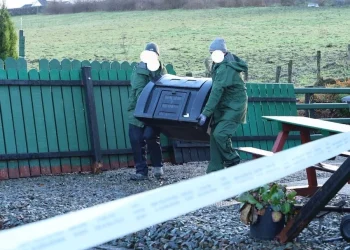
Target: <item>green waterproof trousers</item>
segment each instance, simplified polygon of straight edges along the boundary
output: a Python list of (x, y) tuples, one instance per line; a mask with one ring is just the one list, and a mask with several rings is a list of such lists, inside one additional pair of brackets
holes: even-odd
[(217, 171), (225, 168), (239, 164), (240, 160), (240, 156), (233, 147), (231, 138), (237, 128), (239, 124), (235, 122), (231, 121), (221, 121), (215, 125), (211, 128), (210, 141), (210, 161), (206, 171), (207, 174), (211, 172)]

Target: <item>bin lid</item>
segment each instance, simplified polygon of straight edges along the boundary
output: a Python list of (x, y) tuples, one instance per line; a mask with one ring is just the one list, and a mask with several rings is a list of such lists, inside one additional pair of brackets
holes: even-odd
[(190, 88), (199, 89), (206, 82), (212, 81), (211, 78), (201, 78), (185, 77), (181, 77), (173, 75), (168, 74), (164, 74), (155, 84), (155, 85), (160, 86), (170, 87), (183, 88)]

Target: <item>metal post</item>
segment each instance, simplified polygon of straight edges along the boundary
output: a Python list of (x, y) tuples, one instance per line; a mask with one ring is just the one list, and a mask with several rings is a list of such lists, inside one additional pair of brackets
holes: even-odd
[(93, 154), (93, 161), (92, 172), (97, 173), (101, 172), (102, 164), (102, 157), (99, 137), (96, 110), (94, 97), (93, 86), (91, 75), (91, 66), (83, 66), (82, 69), (82, 84), (84, 85), (85, 93), (87, 120), (88, 118), (89, 133), (91, 145), (91, 150)]

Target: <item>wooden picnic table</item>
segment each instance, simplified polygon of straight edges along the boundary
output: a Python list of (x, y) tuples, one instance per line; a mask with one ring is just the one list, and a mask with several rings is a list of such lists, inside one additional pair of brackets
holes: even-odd
[[(277, 122), (280, 129), (280, 131), (274, 143), (272, 150), (273, 153), (277, 152), (282, 151), (287, 139), (290, 132), (295, 131), (300, 132), (301, 143), (303, 144), (311, 141), (311, 133), (316, 130), (320, 131), (321, 135), (327, 136), (339, 133), (350, 132), (350, 126), (348, 125), (327, 121), (305, 117), (297, 116), (262, 116), (262, 118), (269, 121), (273, 121)], [(310, 167), (306, 169), (308, 182), (308, 186), (288, 187), (297, 191), (299, 195), (308, 196), (314, 194), (320, 186), (318, 186), (315, 167)], [(333, 166), (328, 166), (331, 168)]]

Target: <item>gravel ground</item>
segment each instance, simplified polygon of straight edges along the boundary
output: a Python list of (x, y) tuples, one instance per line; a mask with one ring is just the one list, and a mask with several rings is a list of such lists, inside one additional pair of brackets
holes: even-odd
[[(127, 179), (134, 169), (122, 169), (104, 172), (100, 175), (84, 174), (73, 174), (9, 180), (0, 182), (0, 228), (6, 229), (44, 219), (68, 212), (77, 210), (120, 198), (204, 174), (208, 162), (195, 162), (182, 165), (165, 165), (167, 179), (163, 181), (152, 179), (142, 182), (131, 182)], [(215, 204), (166, 222), (151, 227), (91, 249), (113, 250), (132, 249), (249, 249), (254, 250), (265, 249), (346, 249), (349, 244), (344, 241), (325, 242), (322, 240), (340, 236), (339, 227), (342, 215), (337, 213), (331, 213), (325, 216), (320, 235), (318, 233), (319, 221), (315, 220), (310, 224), (309, 229), (305, 229), (293, 243), (282, 245), (273, 241), (263, 241), (255, 240), (249, 237), (249, 227), (240, 222), (239, 215), (239, 204), (232, 199)], [(284, 183), (306, 180), (305, 171), (301, 171), (278, 181)], [(336, 195), (329, 204), (333, 204), (341, 199), (348, 200), (348, 196), (342, 195)], [(344, 158), (339, 157), (331, 163), (340, 165)], [(318, 177), (330, 177), (329, 173), (318, 173)], [(307, 200), (301, 197), (298, 203), (303, 203)]]

